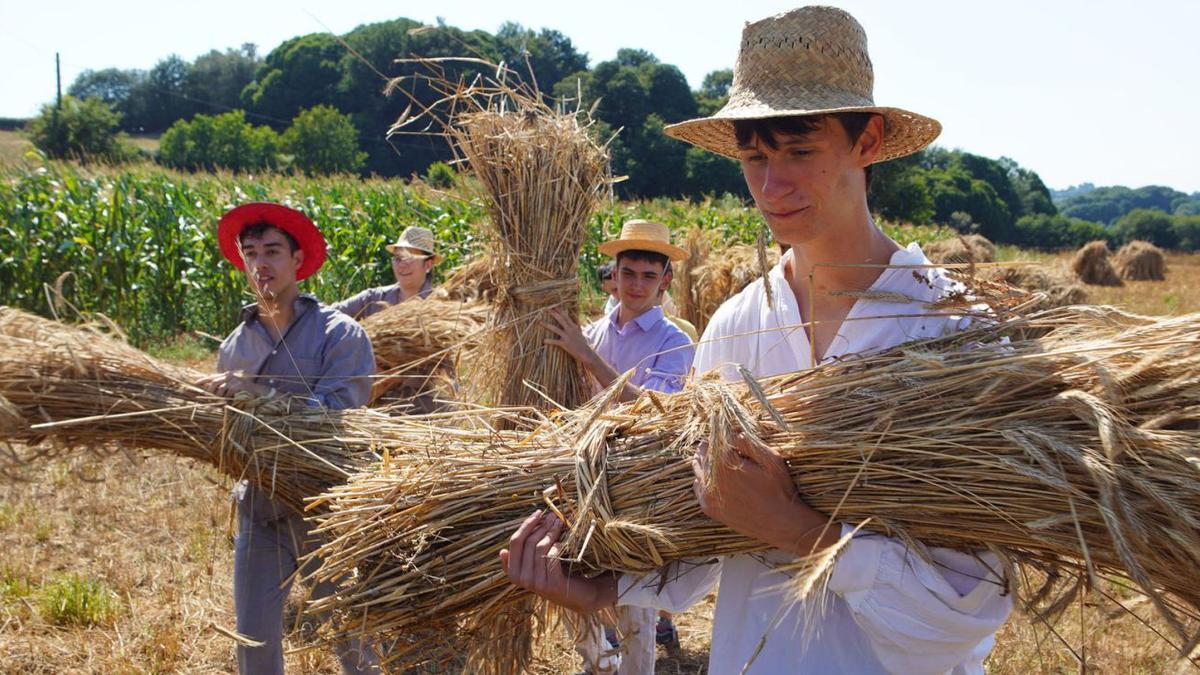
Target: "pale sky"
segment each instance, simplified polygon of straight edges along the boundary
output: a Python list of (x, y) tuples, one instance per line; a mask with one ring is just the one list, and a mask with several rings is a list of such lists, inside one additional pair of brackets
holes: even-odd
[[(938, 144), (992, 157), (1007, 156), (1038, 172), (1049, 187), (1060, 188), (1084, 182), (1135, 187), (1158, 183), (1191, 193), (1200, 191), (1200, 138), (1194, 120), (1200, 117), (1200, 1), (1191, 0), (1100, 1), (1018, 0), (991, 2), (924, 0), (832, 0), (857, 17), (866, 29), (876, 70), (876, 104), (903, 107), (940, 119), (945, 129)], [(54, 52), (62, 52), (64, 90), (81, 70), (111, 67), (148, 69), (159, 59), (173, 52), (189, 60), (204, 52), (255, 42), (263, 55), (289, 37), (328, 29), (341, 34), (360, 24), (404, 16), (433, 24), (438, 17), (459, 28), (494, 31), (505, 21), (562, 31), (594, 63), (612, 58), (620, 47), (643, 48), (682, 70), (694, 89), (709, 71), (733, 66), (742, 24), (792, 8), (794, 3), (765, 0), (714, 3), (608, 0), (603, 2), (442, 0), (416, 3), (340, 0), (336, 3), (214, 0), (191, 3), (133, 0), (80, 3), (2, 1), (0, 20), (0, 116), (25, 118), (54, 97)]]

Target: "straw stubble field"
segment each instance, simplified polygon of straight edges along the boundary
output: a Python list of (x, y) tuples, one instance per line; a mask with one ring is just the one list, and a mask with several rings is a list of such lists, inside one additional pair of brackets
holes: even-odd
[[(0, 672), (230, 672), (235, 666), (231, 640), (220, 631), (234, 626), (230, 592), (232, 561), (228, 483), (209, 467), (167, 457), (87, 463), (80, 460), (46, 465), (0, 488)], [(1191, 667), (1177, 662), (1170, 647), (1154, 635), (1162, 623), (1150, 619), (1150, 604), (1118, 586), (1106, 585), (1060, 617), (1050, 628), (1017, 614), (1000, 633), (988, 669), (993, 673), (1079, 672), (1078, 656), (1086, 660), (1089, 671), (1132, 673), (1191, 672)], [(1200, 256), (1171, 255), (1166, 282), (1130, 282), (1121, 288), (1089, 289), (1094, 300), (1153, 314), (1174, 314), (1200, 309), (1189, 290), (1200, 286)], [(706, 662), (711, 598), (678, 618), (683, 650), (673, 656), (660, 651), (659, 673), (702, 673)], [(546, 646), (535, 673), (577, 672), (580, 664), (563, 637)], [(325, 650), (297, 651), (288, 656), (289, 672), (336, 673), (336, 662)], [(289, 638), (292, 648), (304, 645), (303, 631)], [(210, 359), (185, 365), (212, 368)]]

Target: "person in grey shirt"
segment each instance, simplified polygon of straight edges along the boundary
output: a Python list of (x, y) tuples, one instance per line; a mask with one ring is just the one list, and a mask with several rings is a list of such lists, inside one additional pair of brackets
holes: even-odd
[[(217, 230), (222, 254), (245, 273), (258, 302), (241, 309), (241, 322), (219, 347), (218, 374), (203, 379), (200, 384), (217, 394), (231, 397), (240, 392), (266, 397), (284, 395), (308, 405), (334, 409), (358, 408), (368, 401), (375, 366), (371, 345), (363, 329), (354, 320), (299, 291), (298, 282), (316, 272), (325, 261), (325, 240), (313, 222), (298, 211), (267, 202), (242, 205), (223, 215)], [(239, 530), (235, 545), (234, 570), (234, 598), (238, 632), (263, 645), (236, 647), (240, 674), (283, 674), (283, 610), (292, 576), (304, 556), (317, 548), (319, 541), (300, 514), (244, 480), (236, 486)], [(337, 650), (344, 673), (379, 673), (376, 656), (367, 645), (354, 641), (338, 645)], [(323, 582), (311, 588), (314, 599), (334, 592), (334, 582)], [(299, 571), (302, 581), (320, 565), (314, 558)]]
[(334, 304), (334, 308), (356, 319), (363, 319), (383, 309), (414, 297), (426, 298), (432, 291), (432, 268), (443, 259), (435, 250), (434, 234), (428, 229), (414, 226), (405, 229), (396, 243), (387, 246), (386, 250), (392, 254), (392, 270), (396, 280), (395, 284), (367, 289), (349, 298)]

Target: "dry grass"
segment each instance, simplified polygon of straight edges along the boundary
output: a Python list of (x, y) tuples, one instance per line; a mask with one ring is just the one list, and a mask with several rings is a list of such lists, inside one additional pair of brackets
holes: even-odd
[(26, 153), (34, 149), (32, 142), (19, 131), (0, 130), (0, 165), (16, 163), (24, 159)]

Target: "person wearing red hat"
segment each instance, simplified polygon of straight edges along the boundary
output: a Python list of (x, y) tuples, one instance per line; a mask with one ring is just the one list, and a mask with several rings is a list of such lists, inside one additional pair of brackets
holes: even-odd
[[(241, 309), (241, 322), (220, 345), (217, 372), (199, 383), (216, 394), (231, 397), (244, 393), (256, 397), (285, 396), (301, 404), (336, 409), (359, 407), (368, 401), (375, 366), (369, 338), (356, 322), (299, 290), (298, 283), (315, 273), (326, 259), (326, 242), (315, 224), (300, 211), (271, 203), (249, 203), (227, 211), (218, 224), (218, 241), (223, 256), (244, 273), (257, 302)], [(240, 674), (283, 673), (283, 607), (295, 572), (303, 579), (320, 565), (312, 559), (301, 570), (299, 561), (320, 544), (301, 515), (244, 480), (235, 487), (239, 519), (234, 561), (234, 598), (238, 632), (262, 645), (236, 647)], [(378, 672), (377, 659), (369, 647), (356, 641), (338, 645), (338, 655), (345, 673)], [(336, 584), (328, 581), (313, 585), (312, 598), (332, 594)]]

